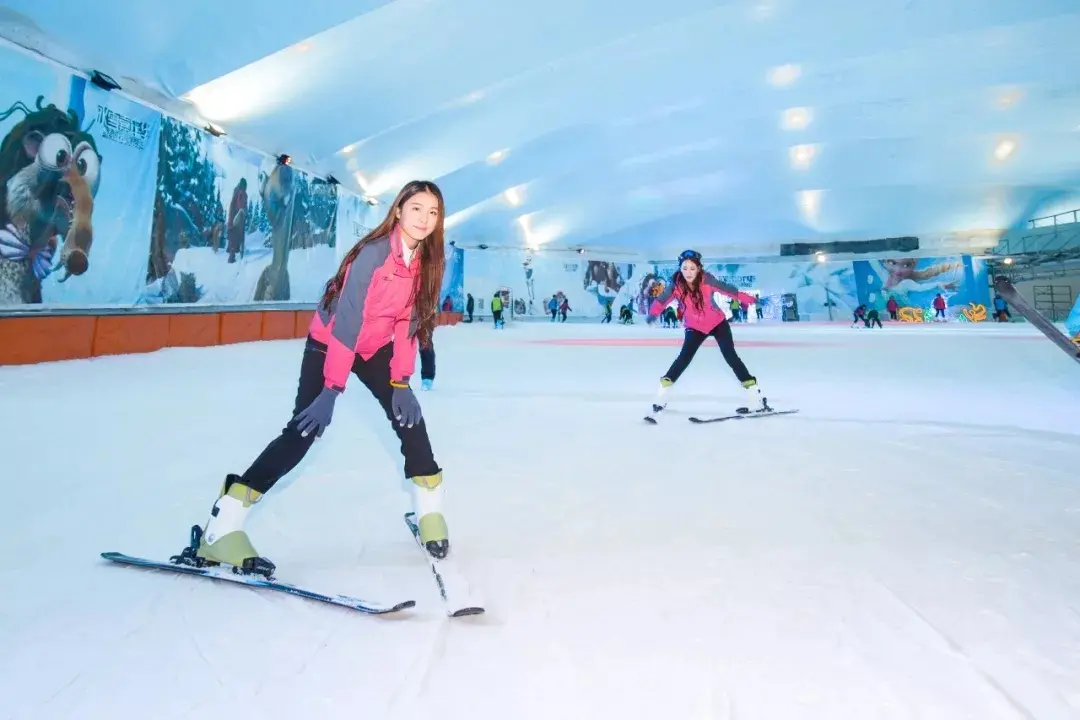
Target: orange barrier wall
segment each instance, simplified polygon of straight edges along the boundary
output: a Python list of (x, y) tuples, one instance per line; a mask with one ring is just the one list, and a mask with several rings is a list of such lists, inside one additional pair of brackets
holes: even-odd
[[(53, 315), (0, 317), (0, 365), (26, 364), (121, 354), (149, 352), (168, 347), (201, 347), (264, 340), (278, 340), (305, 337), (313, 311), (272, 310), (172, 314), (158, 313), (99, 315)], [(461, 313), (441, 313), (439, 325), (455, 325), (463, 319)]]

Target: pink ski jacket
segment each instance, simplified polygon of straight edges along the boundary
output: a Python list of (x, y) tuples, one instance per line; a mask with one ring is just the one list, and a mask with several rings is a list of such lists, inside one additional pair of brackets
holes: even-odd
[(721, 308), (721, 303), (726, 304), (730, 298), (738, 298), (740, 302), (751, 305), (757, 302), (755, 298), (739, 291), (734, 287), (719, 280), (710, 273), (704, 272), (701, 282), (703, 301), (702, 309), (698, 309), (694, 304), (673, 282), (669, 283), (663, 292), (650, 306), (649, 315), (656, 317), (674, 299), (678, 302), (684, 314), (683, 319), (685, 327), (707, 334), (711, 333), (714, 329), (727, 320), (727, 316)]
[(419, 251), (414, 255), (410, 264), (405, 264), (399, 230), (388, 236), (374, 239), (365, 244), (347, 270), (342, 289), (328, 312), (320, 306), (308, 327), (311, 338), (327, 345), (327, 355), (323, 370), (326, 387), (343, 391), (357, 354), (366, 361), (390, 341), (394, 344), (390, 368), (392, 381), (407, 383), (414, 371), (417, 348), (415, 333), (418, 321), (413, 301), (414, 282), (420, 271)]

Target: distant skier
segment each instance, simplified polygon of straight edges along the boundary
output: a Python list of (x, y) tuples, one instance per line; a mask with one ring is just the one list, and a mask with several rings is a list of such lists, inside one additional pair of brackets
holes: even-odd
[(698, 251), (686, 250), (679, 256), (680, 268), (660, 296), (653, 301), (649, 311), (649, 323), (653, 321), (674, 298), (684, 312), (684, 341), (680, 353), (660, 381), (661, 385), (654, 410), (662, 410), (666, 405), (664, 398), (668, 390), (685, 371), (703, 342), (710, 337), (715, 339), (725, 360), (748, 393), (748, 411), (759, 411), (767, 408), (766, 398), (762, 394), (756, 378), (751, 375), (735, 350), (731, 326), (716, 299), (717, 294), (730, 298), (736, 302), (754, 300), (704, 270)]
[(384, 220), (349, 251), (326, 287), (310, 325), (302, 360), (293, 418), (242, 475), (228, 474), (197, 544), (184, 550), (179, 561), (193, 565), (227, 564), (242, 572), (271, 576), (276, 566), (257, 553), (243, 527), (249, 511), (284, 476), (300, 462), (331, 422), (334, 406), (352, 372), (379, 402), (398, 437), (424, 547), (434, 558), (446, 557), (450, 548), (447, 526), (442, 513), (442, 470), (435, 461), (420, 406), (408, 383), (415, 366), (417, 343), (428, 343), (438, 318), (437, 307), (444, 266), (443, 245), (444, 202), (440, 190), (431, 182), (413, 181), (402, 187)]
[(1073, 342), (1080, 346), (1080, 294), (1078, 294), (1075, 303), (1065, 321), (1065, 326), (1068, 333), (1072, 338)]
[(943, 321), (947, 320), (946, 315), (946, 309), (947, 305), (945, 299), (939, 292), (935, 297), (932, 304), (935, 311), (935, 321), (939, 318)]
[(557, 318), (559, 305), (557, 293), (548, 301), (546, 306), (551, 318), (551, 322), (555, 322)]
[(569, 305), (568, 299), (565, 296), (559, 306), (559, 322), (566, 322), (567, 318), (567, 314), (572, 310)]
[(876, 324), (878, 328), (883, 328), (880, 318), (879, 312), (876, 308), (872, 307), (866, 312), (865, 325), (867, 328), (871, 328)]
[(466, 322), (473, 323), (473, 318), (475, 305), (475, 301), (471, 293), (467, 294), (466, 308), (467, 318)]
[(890, 296), (886, 304), (886, 308), (892, 321), (896, 321), (898, 318), (898, 313), (899, 305), (894, 296)]
[(995, 293), (993, 300), (993, 303), (995, 311), (994, 316), (1000, 322), (1007, 322), (1011, 317), (1008, 309), (1008, 305), (1000, 293)]
[(504, 325), (502, 318), (503, 306), (503, 302), (498, 292), (495, 292), (491, 301), (491, 307), (493, 318), (494, 327), (497, 329)]

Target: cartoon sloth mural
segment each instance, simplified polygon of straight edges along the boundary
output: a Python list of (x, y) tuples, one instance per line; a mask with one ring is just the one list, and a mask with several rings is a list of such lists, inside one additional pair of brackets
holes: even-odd
[[(34, 111), (19, 101), (0, 114), (0, 122), (20, 111), (26, 117), (10, 129), (0, 145), (0, 305), (42, 303), (41, 281), (62, 265), (67, 272), (61, 282), (73, 275), (81, 275), (89, 269), (89, 255), (93, 237), (91, 220), (94, 200), (100, 184), (101, 157), (89, 129), (80, 130), (80, 119), (74, 110), (63, 112), (52, 104), (42, 107), (44, 96), (38, 96)], [(58, 264), (53, 267), (52, 262), (59, 242), (63, 242)]]

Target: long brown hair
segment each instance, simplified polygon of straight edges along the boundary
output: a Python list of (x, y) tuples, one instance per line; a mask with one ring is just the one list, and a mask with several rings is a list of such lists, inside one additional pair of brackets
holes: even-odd
[(684, 277), (680, 268), (673, 277), (673, 281), (677, 289), (681, 291), (683, 297), (689, 299), (700, 312), (703, 309), (704, 301), (702, 290), (702, 286), (704, 270), (701, 261), (695, 258), (688, 258), (689, 261), (696, 265), (698, 269), (698, 273), (692, 286)]
[(422, 345), (430, 344), (432, 334), (438, 320), (440, 295), (445, 265), (444, 232), (445, 203), (440, 189), (433, 182), (415, 180), (406, 184), (399, 192), (381, 223), (356, 243), (343, 259), (335, 275), (327, 282), (320, 306), (328, 312), (333, 302), (341, 291), (348, 268), (366, 244), (376, 239), (388, 236), (392, 233), (397, 223), (397, 213), (411, 197), (424, 192), (430, 193), (438, 199), (439, 211), (435, 229), (420, 244), (418, 248), (421, 270), (415, 281), (410, 301), (416, 309), (418, 324), (416, 335)]

